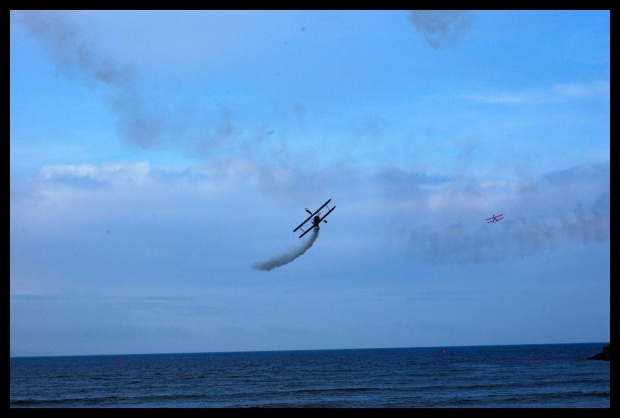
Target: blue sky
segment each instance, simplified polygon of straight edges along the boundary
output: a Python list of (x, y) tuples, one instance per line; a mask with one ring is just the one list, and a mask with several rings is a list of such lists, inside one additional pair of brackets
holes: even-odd
[[(111, 354), (598, 342), (610, 340), (610, 11), (10, 11), (10, 351), (12, 356)], [(328, 197), (336, 207), (311, 248), (290, 263), (266, 272), (251, 268), (256, 264), (307, 243), (291, 230)], [(503, 212), (506, 218), (497, 224), (486, 224), (484, 218)]]

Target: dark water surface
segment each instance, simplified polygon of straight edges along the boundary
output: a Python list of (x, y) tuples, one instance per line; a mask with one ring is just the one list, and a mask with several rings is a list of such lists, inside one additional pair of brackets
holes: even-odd
[(445, 408), (452, 407), (501, 408), (610, 408), (610, 362), (586, 360), (602, 350), (604, 343), (574, 344), (457, 347), (214, 353), (10, 358), (10, 407), (161, 407), (174, 408), (291, 407), (396, 407)]

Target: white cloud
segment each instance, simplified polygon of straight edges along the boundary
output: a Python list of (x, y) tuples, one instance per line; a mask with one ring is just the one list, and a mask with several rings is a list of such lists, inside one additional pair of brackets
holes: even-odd
[(574, 83), (558, 84), (552, 90), (561, 96), (574, 99), (601, 99), (610, 100), (610, 85), (609, 81), (598, 81), (600, 82), (582, 83)]
[[(211, 255), (208, 260), (222, 266), (239, 264), (240, 254), (248, 257), (247, 266), (291, 244), (293, 228), (304, 214), (303, 209), (330, 197), (338, 207), (328, 225), (334, 235), (314, 252), (331, 245), (334, 257), (348, 260), (353, 251), (383, 251), (376, 244), (409, 235), (420, 244), (410, 254), (423, 261), (464, 262), (486, 261), (491, 254), (488, 245), (509, 246), (516, 256), (525, 256), (553, 249), (556, 244), (569, 245), (605, 241), (609, 236), (609, 168), (601, 166), (580, 167), (526, 180), (528, 193), (523, 194), (523, 175), (515, 180), (467, 177), (439, 178), (417, 173), (396, 173), (389, 176), (370, 176), (357, 172), (308, 172), (303, 175), (313, 179), (331, 178), (318, 194), (307, 190), (298, 173), (289, 171), (278, 174), (247, 159), (235, 159), (189, 170), (174, 170), (145, 163), (110, 163), (97, 165), (70, 165), (46, 166), (37, 178), (11, 184), (11, 246), (41, 239), (46, 243), (55, 242), (69, 252), (100, 246), (99, 239), (111, 240), (123, 233), (121, 246), (110, 251), (122, 258), (196, 263), (194, 247)], [(503, 212), (506, 219), (489, 231), (483, 218)], [(75, 181), (85, 178), (101, 182), (93, 187)], [(299, 194), (294, 199), (286, 192), (296, 187)], [(269, 246), (254, 243), (256, 239), (270, 242)], [(501, 237), (492, 235), (501, 229), (507, 234)], [(184, 250), (176, 254), (177, 242)], [(18, 270), (13, 277), (23, 277)], [(117, 254), (121, 248), (126, 254)]]
[(111, 181), (116, 182), (130, 182), (143, 183), (149, 178), (151, 167), (148, 162), (127, 163), (121, 162), (115, 163), (107, 163), (97, 166), (91, 164), (69, 165), (45, 165), (41, 168), (40, 173), (41, 178), (46, 181), (52, 181), (72, 179), (82, 179), (87, 178), (107, 182)]
[(514, 105), (525, 104), (542, 104), (581, 100), (610, 100), (610, 85), (608, 81), (597, 81), (599, 82), (581, 83), (569, 83), (557, 84), (547, 89), (533, 90), (518, 92), (496, 91), (470, 92), (466, 92), (460, 95), (461, 98), (481, 103)]
[(495, 92), (485, 92), (483, 93), (466, 93), (461, 95), (462, 98), (469, 100), (490, 104), (520, 104), (531, 103), (535, 101), (537, 96), (529, 93), (517, 93)]
[(206, 164), (200, 171), (206, 175), (222, 178), (230, 178), (243, 179), (254, 178), (260, 174), (260, 169), (256, 163), (250, 159), (245, 157), (232, 157), (225, 160), (221, 160), (214, 163)]

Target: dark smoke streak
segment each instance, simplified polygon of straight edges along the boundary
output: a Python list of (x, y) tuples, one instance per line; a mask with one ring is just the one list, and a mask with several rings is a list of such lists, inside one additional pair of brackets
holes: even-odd
[(446, 46), (454, 44), (462, 37), (464, 33), (471, 25), (471, 17), (468, 11), (446, 10), (415, 10), (410, 12), (409, 16), (409, 20), (420, 34), (424, 37), (431, 47), (435, 49), (440, 49)]
[(58, 70), (69, 75), (81, 77), (90, 86), (103, 86), (110, 89), (110, 107), (118, 117), (121, 134), (126, 142), (145, 148), (155, 147), (166, 128), (166, 119), (162, 113), (149, 110), (134, 69), (130, 66), (122, 66), (111, 58), (98, 56), (95, 47), (87, 41), (81, 32), (65, 16), (58, 12), (23, 12), (18, 15), (26, 28), (46, 46)]
[(165, 148), (180, 149), (191, 155), (205, 155), (223, 147), (228, 146), (237, 133), (233, 120), (233, 112), (224, 106), (212, 114), (212, 118), (219, 118), (210, 124), (205, 120), (192, 121), (190, 115), (205, 114), (191, 111), (176, 113), (162, 109), (162, 103), (145, 94), (145, 90), (137, 73), (131, 65), (122, 65), (112, 58), (100, 54), (97, 49), (68, 17), (61, 12), (46, 11), (42, 12), (23, 11), (14, 14), (33, 35), (37, 37), (45, 46), (58, 70), (69, 77), (76, 77), (92, 88), (102, 87), (106, 90), (108, 105), (117, 118), (120, 135), (125, 143), (142, 149)]

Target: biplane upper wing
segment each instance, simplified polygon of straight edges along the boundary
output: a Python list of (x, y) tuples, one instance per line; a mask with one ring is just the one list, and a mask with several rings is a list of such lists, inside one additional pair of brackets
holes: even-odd
[(311, 219), (312, 219), (312, 217), (322, 210), (331, 200), (331, 198), (327, 201), (307, 218), (298, 226), (292, 231), (295, 232), (299, 229)]
[(292, 231), (295, 232), (299, 229), (312, 218), (313, 215), (311, 215), (306, 219), (298, 226)]

